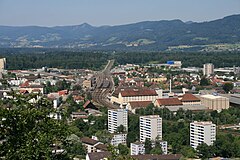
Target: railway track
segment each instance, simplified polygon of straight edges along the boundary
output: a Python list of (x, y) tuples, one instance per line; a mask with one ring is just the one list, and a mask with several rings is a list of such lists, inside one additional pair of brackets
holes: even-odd
[(110, 109), (113, 109), (118, 108), (118, 107), (114, 105), (109, 101), (107, 97), (109, 93), (113, 90), (114, 84), (113, 86), (113, 81), (110, 73), (110, 69), (111, 69), (114, 63), (114, 60), (109, 60), (107, 65), (105, 67), (103, 71), (99, 72), (95, 75), (96, 77), (96, 86), (92, 94), (92, 99), (93, 97), (94, 102), (98, 103), (100, 105), (105, 106)]

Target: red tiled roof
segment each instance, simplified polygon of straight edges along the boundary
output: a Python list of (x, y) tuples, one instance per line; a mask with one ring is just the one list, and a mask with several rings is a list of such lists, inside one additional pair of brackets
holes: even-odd
[(19, 86), (22, 87), (20, 88), (27, 87), (29, 86), (29, 82), (27, 81), (23, 83)]
[(60, 90), (62, 91), (58, 91), (58, 93), (60, 96), (63, 95), (67, 95), (68, 94), (68, 90)]
[(183, 102), (189, 102), (196, 101), (200, 101), (200, 99), (193, 95), (189, 93), (185, 93), (187, 94), (184, 94), (182, 99), (180, 100)]
[(162, 99), (157, 99), (158, 104), (161, 106), (171, 106), (178, 105), (182, 105), (182, 102), (177, 98), (160, 98)]
[(120, 92), (123, 98), (124, 97), (128, 97), (141, 96), (156, 96), (158, 95), (155, 90), (144, 89), (136, 90), (132, 89), (134, 90), (125, 90)]
[(153, 102), (151, 101), (131, 101), (133, 102), (129, 102), (131, 106), (132, 110), (134, 108), (144, 108), (151, 104)]
[(30, 93), (26, 90), (20, 90), (19, 92), (22, 94)]
[(85, 108), (91, 103), (89, 99), (83, 106)]
[(80, 100), (84, 100), (84, 97), (80, 96), (75, 96), (73, 97), (75, 101)]

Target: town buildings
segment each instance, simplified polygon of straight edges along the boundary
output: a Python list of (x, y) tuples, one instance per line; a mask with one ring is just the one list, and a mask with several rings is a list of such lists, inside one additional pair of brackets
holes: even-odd
[(0, 71), (4, 70), (5, 68), (6, 70), (6, 58), (1, 58), (0, 61)]
[(123, 109), (115, 109), (111, 110), (108, 110), (108, 131), (111, 133), (115, 133), (117, 129), (120, 125), (123, 125), (125, 130), (127, 131), (128, 127), (128, 117), (127, 110)]
[(127, 134), (125, 133), (115, 133), (113, 134), (113, 138), (112, 138), (110, 143), (112, 144), (110, 145), (117, 146), (120, 144), (125, 144), (126, 146), (126, 140)]
[[(130, 154), (133, 155), (144, 155), (145, 153), (145, 143), (143, 142), (133, 142), (135, 143), (131, 143), (130, 146)], [(159, 141), (159, 143), (160, 143), (163, 154), (167, 154), (168, 152), (168, 146), (167, 141)], [(155, 141), (152, 141), (152, 147), (155, 147)]]
[(204, 64), (203, 67), (203, 73), (205, 76), (209, 76), (214, 73), (214, 65), (211, 63), (206, 63), (208, 64)]
[(195, 122), (190, 123), (190, 146), (196, 149), (198, 145), (202, 143), (206, 143), (208, 145), (212, 145), (213, 143), (216, 139), (216, 125), (211, 122), (208, 121), (204, 122), (199, 122), (195, 121)]
[(149, 89), (143, 88), (145, 89), (137, 89), (121, 90), (117, 96), (118, 97), (112, 96), (111, 101), (112, 103), (116, 103), (116, 104), (120, 105), (121, 108), (125, 108), (128, 103), (132, 101), (154, 101), (158, 98), (161, 98), (162, 96), (162, 91), (161, 89), (157, 90)]
[(217, 110), (228, 109), (229, 107), (229, 98), (217, 95), (213, 95), (207, 94), (208, 95), (204, 95), (200, 96), (201, 101), (203, 105), (204, 105), (210, 109), (213, 110)]
[(140, 116), (140, 142), (145, 142), (145, 139), (148, 138), (154, 141), (158, 136), (159, 140), (162, 140), (162, 118), (157, 115), (149, 115), (147, 116)]

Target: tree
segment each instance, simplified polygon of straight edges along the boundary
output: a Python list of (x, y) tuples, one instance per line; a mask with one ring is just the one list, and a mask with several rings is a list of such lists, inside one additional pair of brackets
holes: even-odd
[(148, 138), (146, 138), (145, 141), (144, 145), (145, 147), (145, 154), (150, 154), (150, 153), (152, 149), (152, 143), (150, 139)]
[(110, 143), (110, 142), (113, 137), (113, 135), (106, 130), (100, 130), (98, 131), (97, 131), (95, 135), (98, 139), (100, 141), (104, 143)]
[(209, 147), (206, 143), (200, 143), (202, 144), (198, 145), (197, 150), (196, 148), (199, 157), (203, 159), (205, 159), (209, 158), (213, 156), (213, 149), (210, 145)]
[(230, 93), (228, 92), (232, 90), (234, 86), (233, 87), (233, 83), (226, 83), (223, 85), (223, 89), (226, 93)]
[(181, 152), (181, 153), (184, 157), (191, 158), (195, 158), (196, 154), (196, 152), (192, 147), (188, 146), (183, 146), (180, 152)]
[(86, 154), (86, 150), (84, 146), (82, 144), (79, 137), (77, 135), (73, 134), (71, 134), (67, 139), (68, 142), (66, 146), (65, 146), (68, 153), (73, 154), (81, 155), (85, 155)]
[(119, 154), (122, 155), (128, 155), (129, 153), (129, 149), (126, 145), (120, 144), (118, 146)]
[(63, 153), (57, 155), (52, 153), (53, 148), (51, 146), (55, 145), (61, 147), (65, 142), (65, 138), (67, 137), (68, 133), (65, 121), (64, 119), (60, 120), (56, 120), (49, 117), (50, 113), (54, 113), (54, 111), (50, 109), (49, 104), (47, 101), (42, 100), (35, 104), (34, 105), (29, 103), (25, 97), (25, 99), (17, 96), (15, 100), (11, 102), (11, 109), (5, 109), (0, 107), (0, 141), (3, 141), (0, 144), (0, 157), (5, 157), (5, 159), (55, 159), (57, 156), (59, 160), (67, 156)]
[(121, 125), (117, 127), (116, 132), (117, 133), (122, 133), (126, 131), (125, 127), (122, 125)]
[(203, 86), (208, 86), (210, 84), (208, 79), (206, 77), (202, 77), (200, 81), (200, 85)]
[(162, 147), (160, 143), (160, 139), (158, 135), (155, 141), (155, 147), (149, 152), (152, 154), (163, 154)]

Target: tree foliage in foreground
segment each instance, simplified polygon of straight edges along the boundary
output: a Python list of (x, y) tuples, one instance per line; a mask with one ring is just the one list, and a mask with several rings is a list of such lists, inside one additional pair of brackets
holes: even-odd
[(50, 118), (50, 114), (55, 112), (49, 108), (47, 101), (41, 100), (36, 104), (31, 104), (25, 99), (17, 96), (15, 100), (10, 100), (9, 104), (11, 105), (10, 109), (3, 108), (1, 105), (0, 110), (0, 141), (3, 143), (0, 143), (0, 157), (4, 157), (6, 159), (24, 159), (22, 160), (31, 159), (67, 159), (66, 153), (63, 149), (63, 152), (58, 154), (52, 154), (55, 148), (63, 146), (66, 138), (68, 134), (64, 120), (57, 120)]

